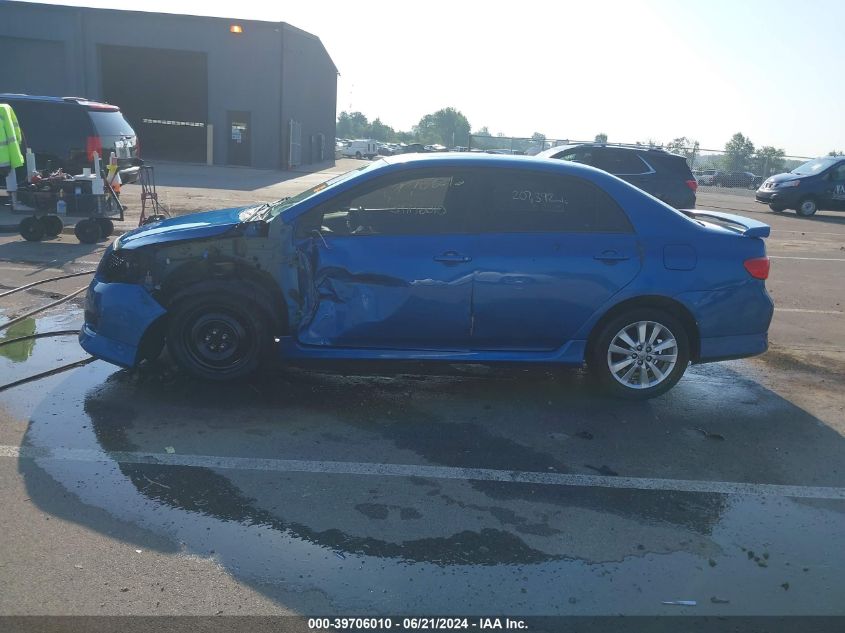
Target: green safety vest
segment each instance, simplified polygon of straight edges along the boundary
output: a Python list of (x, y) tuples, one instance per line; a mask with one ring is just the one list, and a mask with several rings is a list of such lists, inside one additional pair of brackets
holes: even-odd
[(19, 124), (14, 111), (10, 105), (6, 104), (0, 104), (0, 168), (16, 168), (24, 165), (24, 159), (20, 149), (20, 145), (22, 141), (22, 136)]

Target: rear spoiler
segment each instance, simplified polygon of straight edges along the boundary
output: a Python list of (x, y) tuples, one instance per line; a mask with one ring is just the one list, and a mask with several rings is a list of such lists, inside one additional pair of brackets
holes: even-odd
[(736, 230), (744, 236), (763, 238), (770, 236), (770, 226), (752, 219), (743, 216), (707, 210), (685, 209), (680, 212), (695, 220), (696, 219), (708, 220), (732, 230)]

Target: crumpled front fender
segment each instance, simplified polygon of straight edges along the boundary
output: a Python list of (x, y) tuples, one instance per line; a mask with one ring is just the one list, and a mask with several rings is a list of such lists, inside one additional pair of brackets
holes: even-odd
[(167, 311), (141, 286), (135, 284), (115, 283), (104, 283), (95, 278), (89, 287), (85, 307), (85, 322), (79, 334), (80, 345), (93, 356), (124, 367), (133, 367), (138, 361), (138, 347), (147, 329)]

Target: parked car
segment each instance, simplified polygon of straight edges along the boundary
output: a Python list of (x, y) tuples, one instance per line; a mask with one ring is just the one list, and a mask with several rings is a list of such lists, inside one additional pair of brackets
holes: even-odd
[(715, 184), (715, 177), (718, 170), (712, 169), (706, 169), (702, 170), (693, 170), (693, 174), (697, 181), (700, 186), (711, 186)]
[(276, 203), (188, 215), (153, 223), (122, 235), (107, 249), (88, 290), (79, 343), (94, 356), (128, 368), (157, 355), (165, 343), (173, 359), (192, 376), (217, 381), (244, 377), (272, 355), (284, 360), (416, 360), (477, 363), (514, 362), (587, 366), (610, 392), (627, 398), (648, 398), (665, 392), (680, 379), (687, 365), (763, 353), (774, 305), (765, 288), (769, 267), (764, 241), (770, 227), (745, 217), (709, 211), (677, 211), (623, 181), (597, 169), (569, 162), (465, 153), (384, 158)]
[(687, 164), (685, 157), (670, 153), (662, 149), (633, 146), (612, 146), (596, 143), (557, 146), (537, 154), (538, 157), (561, 159), (590, 165), (611, 173), (678, 209), (695, 208), (698, 183)]
[(0, 94), (0, 103), (9, 103), (16, 113), (24, 138), (24, 146), (33, 150), (38, 170), (56, 170), (61, 168), (67, 173), (75, 175), (82, 173), (85, 167), (91, 168), (95, 150), (106, 164), (112, 151), (117, 155), (120, 176), (123, 183), (136, 182), (140, 171), (140, 148), (137, 135), (117, 106), (74, 97), (35, 96), (18, 94)]
[(414, 153), (431, 153), (431, 150), (428, 148), (429, 147), (419, 143), (413, 143), (407, 144), (404, 148), (403, 153), (409, 154)]
[(755, 184), (762, 182), (762, 177), (757, 176), (751, 172), (743, 171), (733, 171), (731, 172), (717, 171), (714, 178), (714, 184), (718, 186), (727, 187), (733, 187), (756, 188)]
[(799, 215), (807, 217), (814, 215), (817, 210), (845, 210), (845, 156), (828, 156), (809, 161), (788, 173), (779, 174), (766, 179), (757, 191), (755, 197), (758, 203), (768, 204), (773, 211), (781, 211), (794, 208)]
[(379, 155), (379, 142), (369, 139), (350, 140), (341, 151), (342, 156), (347, 157), (353, 157), (359, 159), (371, 159)]

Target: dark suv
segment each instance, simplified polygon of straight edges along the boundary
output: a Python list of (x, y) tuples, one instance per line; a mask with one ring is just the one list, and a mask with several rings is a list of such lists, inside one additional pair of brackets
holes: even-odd
[(615, 175), (672, 206), (678, 209), (695, 208), (696, 192), (698, 184), (689, 167), (685, 157), (670, 153), (662, 149), (633, 146), (615, 146), (593, 143), (558, 146), (537, 154), (538, 157), (561, 159), (587, 164)]
[(24, 138), (24, 146), (32, 149), (36, 159), (36, 168), (55, 170), (61, 168), (68, 174), (81, 174), (84, 167), (92, 167), (93, 153), (97, 152), (106, 166), (112, 151), (117, 155), (120, 176), (123, 184), (137, 181), (141, 163), (138, 141), (135, 131), (125, 119), (117, 106), (90, 101), (76, 97), (58, 97), (0, 93), (0, 103), (8, 103), (15, 110)]

